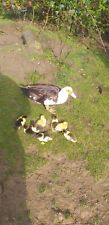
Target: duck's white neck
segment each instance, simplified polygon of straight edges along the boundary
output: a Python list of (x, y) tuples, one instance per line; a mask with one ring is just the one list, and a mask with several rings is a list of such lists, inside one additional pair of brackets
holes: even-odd
[(68, 98), (68, 93), (66, 92), (64, 88), (62, 89), (61, 90), (58, 95), (57, 103), (55, 104), (62, 104), (66, 102)]

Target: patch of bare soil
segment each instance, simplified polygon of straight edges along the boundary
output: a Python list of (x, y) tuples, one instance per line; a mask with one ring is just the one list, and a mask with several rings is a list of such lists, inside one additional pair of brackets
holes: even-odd
[(20, 37), (20, 33), (17, 25), (13, 23), (14, 24), (0, 24), (0, 46), (12, 44), (13, 46), (17, 41), (17, 43), (21, 43)]
[(0, 24), (0, 72), (13, 78), (16, 80), (24, 81), (27, 76), (35, 71), (37, 71), (41, 76), (41, 80), (45, 82), (45, 80), (50, 83), (54, 81), (55, 81), (55, 74), (57, 69), (55, 64), (54, 64), (48, 60), (41, 60), (35, 59), (35, 55), (40, 56), (42, 55), (45, 49), (49, 49), (53, 52), (54, 56), (58, 59), (65, 59), (71, 50), (71, 49), (60, 40), (55, 40), (51, 38), (47, 37), (40, 32), (40, 33), (36, 35), (35, 33), (30, 30), (23, 30), (23, 26), (22, 25), (17, 23), (16, 24), (12, 23), (14, 24), (6, 24), (4, 25)]
[(59, 40), (56, 40), (50, 39), (44, 36), (45, 37), (40, 36), (39, 39), (41, 41), (43, 48), (48, 48), (52, 50), (54, 54), (54, 56), (58, 59), (62, 59), (66, 56), (68, 55), (71, 50), (71, 48), (64, 44), (63, 41)]
[[(0, 184), (0, 225), (27, 225), (31, 224), (36, 225), (99, 225), (109, 225), (109, 177), (105, 178), (105, 179), (98, 182), (94, 180), (94, 179), (85, 168), (85, 161), (72, 161), (67, 159), (64, 155), (60, 154), (56, 156), (49, 154), (45, 154), (44, 156), (48, 161), (44, 166), (38, 169), (32, 174), (25, 178), (25, 175), (19, 175), (15, 174), (5, 177)], [(31, 151), (30, 147), (26, 154), (35, 154), (33, 147)]]
[(68, 225), (86, 225), (95, 225), (99, 224), (104, 225), (109, 225), (109, 179), (97, 182), (94, 179), (85, 168), (85, 163), (81, 161), (73, 162), (69, 160), (63, 155), (59, 155), (55, 156), (49, 155), (45, 157), (48, 159), (48, 163), (36, 172), (27, 178), (26, 182), (27, 188), (27, 205), (31, 212), (32, 224), (37, 225), (35, 224), (42, 225), (40, 224), (49, 225), (55, 225), (59, 224)]
[[(14, 51), (9, 51), (11, 52), (4, 52), (0, 53), (0, 71), (1, 73), (9, 76), (16, 80), (20, 80), (21, 81), (25, 79), (28, 75), (36, 71), (39, 72), (43, 80), (45, 79), (43, 78), (49, 78), (46, 80), (49, 80), (53, 78), (54, 77), (52, 77), (56, 70), (56, 69), (55, 65), (51, 63), (46, 60), (37, 60), (33, 61), (25, 58), (21, 53), (20, 51), (20, 54)], [(28, 50), (27, 53), (28, 55)]]
[[(23, 32), (22, 27), (20, 27), (14, 24), (10, 24), (12, 25), (0, 25), (0, 71), (1, 73), (9, 76), (17, 80), (24, 81), (27, 76), (35, 71), (37, 71), (41, 76), (42, 80), (46, 79), (49, 82), (53, 81), (54, 77), (54, 75), (56, 72), (56, 66), (52, 63), (47, 60), (33, 60), (33, 54), (39, 55), (43, 54), (43, 48), (41, 44), (37, 39), (35, 35), (30, 31), (26, 32)], [(27, 43), (25, 44), (24, 45), (22, 38), (22, 34), (25, 38), (26, 35), (26, 39)]]

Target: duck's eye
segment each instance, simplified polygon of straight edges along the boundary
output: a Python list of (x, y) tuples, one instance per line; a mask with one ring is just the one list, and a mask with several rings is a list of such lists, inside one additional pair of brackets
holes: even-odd
[(68, 89), (67, 91), (70, 96), (72, 93), (72, 91)]

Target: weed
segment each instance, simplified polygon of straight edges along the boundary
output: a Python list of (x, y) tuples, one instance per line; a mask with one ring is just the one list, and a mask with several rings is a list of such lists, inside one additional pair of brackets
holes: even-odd
[(83, 197), (79, 199), (81, 200), (79, 201), (80, 203), (80, 207), (84, 208), (87, 207), (87, 200)]
[(34, 71), (31, 73), (25, 78), (26, 84), (29, 83), (34, 84), (38, 82), (40, 78), (40, 74), (36, 71)]
[(63, 213), (66, 220), (67, 219), (72, 216), (71, 215), (71, 214), (69, 209), (66, 209), (66, 211), (65, 209)]
[(38, 192), (41, 193), (45, 192), (45, 191), (47, 187), (48, 186), (44, 183), (41, 183), (38, 188)]
[(94, 225), (100, 225), (101, 223), (101, 221), (99, 217), (98, 216), (97, 214), (94, 219)]

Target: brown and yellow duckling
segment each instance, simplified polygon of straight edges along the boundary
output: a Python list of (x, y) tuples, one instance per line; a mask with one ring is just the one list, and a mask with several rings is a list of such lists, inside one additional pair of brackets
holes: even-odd
[(57, 117), (54, 115), (52, 117), (51, 123), (51, 127), (53, 132), (61, 132), (65, 131), (68, 127), (68, 122), (64, 121), (59, 121)]
[(45, 132), (41, 132), (37, 134), (36, 133), (36, 138), (42, 143), (40, 144), (44, 144), (52, 140), (52, 139), (49, 135), (47, 131), (43, 131)]
[(35, 134), (40, 132), (40, 131), (37, 126), (36, 126), (34, 121), (31, 121), (30, 125), (29, 126), (27, 125), (24, 126), (24, 133), (31, 134)]
[(64, 121), (60, 122), (59, 122), (55, 128), (56, 133), (57, 132), (60, 132), (65, 131), (68, 127), (68, 122)]
[(77, 141), (77, 139), (73, 137), (70, 131), (69, 130), (65, 130), (63, 133), (65, 138), (69, 141), (73, 142), (74, 143), (78, 142)]
[(44, 115), (41, 114), (39, 118), (36, 122), (36, 125), (40, 128), (41, 127), (42, 128), (46, 127), (47, 123), (47, 121)]
[(55, 127), (56, 127), (59, 121), (56, 115), (54, 114), (52, 114), (51, 124), (51, 128), (53, 132), (55, 131)]
[(30, 134), (34, 134), (34, 133), (31, 128), (31, 126), (25, 125), (24, 126), (24, 133)]
[(22, 126), (23, 128), (26, 123), (27, 117), (26, 115), (22, 115), (20, 116), (16, 119), (15, 126), (18, 128), (16, 129), (20, 129)]

